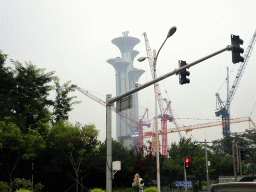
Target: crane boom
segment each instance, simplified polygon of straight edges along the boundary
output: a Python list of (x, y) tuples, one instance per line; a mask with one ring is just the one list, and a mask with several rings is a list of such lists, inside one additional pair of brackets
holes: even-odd
[[(161, 95), (159, 83), (156, 83), (155, 86), (157, 98), (161, 114), (160, 116), (161, 120), (161, 127), (164, 133), (162, 136), (162, 155), (167, 156), (168, 152), (167, 153), (168, 148), (167, 127), (167, 120), (173, 121), (174, 119), (175, 125), (177, 125), (176, 121), (172, 113), (171, 108), (169, 105), (169, 110), (165, 110), (163, 103), (162, 95)], [(145, 31), (142, 35), (144, 36), (146, 49), (147, 54), (151, 71), (152, 77), (153, 79), (157, 77), (156, 76), (154, 67), (154, 59), (156, 58), (153, 58), (151, 50), (148, 39)], [(182, 133), (179, 133), (180, 137), (182, 137), (181, 134)], [(168, 112), (172, 115), (168, 115), (167, 113)], [(162, 48), (161, 46), (160, 50)], [(167, 107), (168, 109), (168, 104)]]
[[(100, 99), (87, 91), (82, 89), (83, 88), (77, 87), (75, 88), (85, 95), (97, 102), (106, 107), (106, 102)], [(117, 112), (117, 110), (113, 105), (111, 108), (112, 112), (113, 110), (116, 114), (117, 113), (122, 116), (132, 121), (133, 122), (138, 123), (138, 121), (132, 118), (125, 113), (121, 112)]]
[[(170, 106), (168, 109), (170, 114), (173, 118), (173, 122), (175, 125), (177, 129), (179, 127), (177, 122), (173, 115), (171, 108)], [(179, 133), (180, 138), (182, 138), (181, 132), (179, 130), (178, 134)], [(168, 103), (168, 102), (166, 98), (164, 98), (164, 100), (166, 103), (167, 105)]]
[(230, 135), (230, 124), (228, 123), (229, 122), (230, 116), (230, 105), (233, 98), (238, 87), (240, 81), (242, 77), (244, 71), (248, 62), (255, 43), (256, 35), (256, 31), (255, 31), (248, 47), (247, 48), (245, 55), (244, 61), (240, 66), (237, 73), (233, 84), (229, 92), (228, 88), (229, 90), (229, 72), (227, 75), (227, 101), (225, 107), (224, 104), (220, 98), (218, 93), (216, 93), (216, 105), (217, 109), (215, 111), (216, 116), (221, 116), (222, 118), (222, 122), (228, 122), (226, 123), (223, 123), (223, 134), (224, 138)]
[[(219, 126), (224, 124), (228, 122), (223, 122), (220, 120), (218, 121), (210, 122), (206, 123), (193, 125), (180, 127), (178, 128), (173, 128), (168, 130), (167, 133), (173, 133), (178, 132), (183, 129), (186, 133), (190, 131), (192, 131), (196, 129), (208, 128), (210, 127)], [(237, 118), (229, 119), (229, 123), (231, 124), (243, 122), (248, 121), (250, 123), (255, 127), (255, 125), (251, 118), (249, 117), (240, 117), (242, 118)], [(153, 131), (149, 131), (151, 132), (145, 132), (143, 136), (143, 138), (147, 138), (157, 134)], [(159, 135), (163, 135), (164, 134), (162, 130), (159, 130)], [(136, 138), (129, 137), (123, 138), (125, 139), (134, 139)]]
[(248, 47), (247, 48), (244, 58), (244, 62), (241, 64), (239, 68), (235, 79), (230, 91), (229, 92), (229, 96), (228, 100), (230, 104), (232, 100), (237, 89), (242, 76), (248, 62), (254, 46), (256, 37), (256, 29), (255, 31)]
[[(153, 58), (151, 50), (147, 36), (146, 32), (145, 31), (142, 35), (144, 36), (146, 49), (149, 62), (150, 68), (151, 70), (152, 78), (154, 78), (154, 71)], [(160, 89), (158, 82), (156, 85), (157, 89), (158, 100), (159, 106), (161, 113), (161, 115), (163, 115), (165, 110), (163, 105), (162, 101), (166, 99), (162, 99)], [(169, 110), (168, 110), (170, 114), (173, 119), (173, 121), (177, 129), (179, 127), (175, 118), (172, 111), (171, 107), (169, 107)], [(180, 138), (182, 138), (182, 136), (180, 132), (179, 133)], [(168, 105), (167, 99), (166, 102)]]
[[(146, 33), (145, 31), (142, 35), (144, 36), (146, 49), (148, 58), (151, 71), (152, 77), (154, 80), (154, 67), (153, 63), (154, 57), (153, 59), (152, 53), (148, 40)], [(165, 114), (164, 113), (164, 106), (162, 100), (162, 98), (160, 90), (159, 83), (156, 83), (157, 95), (158, 102), (160, 110), (161, 115)]]
[[(240, 117), (242, 118), (237, 118), (229, 119), (229, 122), (222, 122), (222, 120), (200, 124), (186, 126), (182, 126), (184, 127), (184, 131), (187, 133), (189, 131), (191, 131), (195, 129), (199, 129), (211, 127), (223, 125), (227, 123), (234, 124), (234, 123), (238, 123), (248, 121), (252, 123), (254, 126), (254, 124), (250, 117)], [(180, 129), (174, 128), (167, 131), (169, 132), (167, 133), (176, 132)]]

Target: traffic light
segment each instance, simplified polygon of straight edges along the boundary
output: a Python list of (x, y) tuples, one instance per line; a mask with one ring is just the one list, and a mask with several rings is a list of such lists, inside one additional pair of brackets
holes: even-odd
[(240, 152), (241, 156), (241, 160), (246, 160), (246, 156), (245, 158), (246, 154), (246, 151), (243, 149), (241, 149)]
[(189, 163), (190, 159), (189, 158), (185, 158), (185, 169), (188, 169), (189, 167)]
[(231, 36), (232, 52), (232, 62), (235, 63), (243, 62), (244, 60), (244, 56), (243, 58), (240, 54), (244, 52), (244, 49), (240, 47), (240, 43), (241, 45), (243, 44), (243, 40), (239, 38), (240, 37), (232, 34)]
[[(180, 71), (179, 76), (179, 82), (182, 86), (184, 84), (188, 84), (190, 83), (190, 79), (189, 79), (185, 77), (190, 75), (190, 72), (186, 70), (188, 69), (183, 69), (185, 70)], [(183, 66), (187, 65), (186, 62), (187, 61), (183, 61), (181, 59), (179, 62), (179, 68), (183, 67)]]

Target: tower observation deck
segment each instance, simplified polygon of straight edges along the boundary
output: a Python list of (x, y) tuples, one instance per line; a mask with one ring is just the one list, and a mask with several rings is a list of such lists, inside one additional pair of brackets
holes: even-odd
[[(133, 63), (134, 59), (140, 52), (132, 49), (141, 41), (137, 38), (128, 36), (128, 31), (124, 32), (122, 37), (115, 38), (111, 42), (118, 47), (121, 53), (121, 57), (111, 58), (106, 61), (113, 66), (115, 70), (116, 74), (116, 95), (120, 95), (122, 93), (134, 88), (136, 83), (140, 77), (145, 71), (141, 69), (137, 69), (133, 67)], [(125, 136), (130, 135), (134, 133), (136, 129), (136, 123), (132, 122), (121, 116), (117, 114), (116, 119), (116, 137), (118, 141), (120, 136)], [(139, 121), (138, 100), (138, 93), (133, 93), (133, 108), (132, 108), (123, 112), (125, 113), (134, 119)], [(124, 143), (125, 147), (134, 146), (137, 144), (137, 140), (125, 140)]]

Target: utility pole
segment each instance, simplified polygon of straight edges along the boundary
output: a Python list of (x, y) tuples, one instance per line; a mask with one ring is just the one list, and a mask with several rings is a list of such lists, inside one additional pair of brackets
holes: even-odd
[(206, 166), (207, 181), (207, 186), (209, 190), (209, 179), (208, 166), (208, 162), (207, 147), (207, 143), (213, 143), (211, 142), (207, 142), (205, 138), (205, 141), (203, 142), (194, 142), (196, 146), (197, 143), (203, 144), (202, 143), (206, 144), (205, 145), (205, 152)]
[(207, 180), (207, 185), (209, 191), (209, 180), (208, 167), (208, 162), (207, 149), (207, 143), (205, 138), (205, 154), (206, 162), (206, 166)]
[(106, 191), (108, 192), (112, 192), (112, 134), (111, 130), (112, 132), (111, 126), (112, 128), (112, 119), (111, 111), (112, 103), (107, 102), (110, 100), (111, 100), (112, 96), (113, 95), (109, 94), (106, 97), (106, 133), (106, 144), (107, 148), (106, 169)]
[(232, 143), (232, 150), (233, 160), (234, 174), (234, 182), (238, 181), (237, 180), (236, 167), (237, 169), (236, 165), (237, 167), (236, 161), (237, 163), (237, 159), (235, 158), (237, 158), (236, 149), (237, 143), (236, 145), (235, 140), (233, 140)]
[(239, 146), (239, 162), (240, 166), (239, 164), (240, 168), (240, 175), (242, 178), (242, 163), (241, 152), (241, 148)]

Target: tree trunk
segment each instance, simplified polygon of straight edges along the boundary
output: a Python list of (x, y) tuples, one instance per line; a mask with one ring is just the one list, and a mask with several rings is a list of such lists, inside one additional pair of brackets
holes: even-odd
[(77, 172), (76, 175), (76, 182), (77, 180), (76, 187), (76, 192), (78, 192), (78, 183), (79, 181), (78, 180), (79, 176)]

